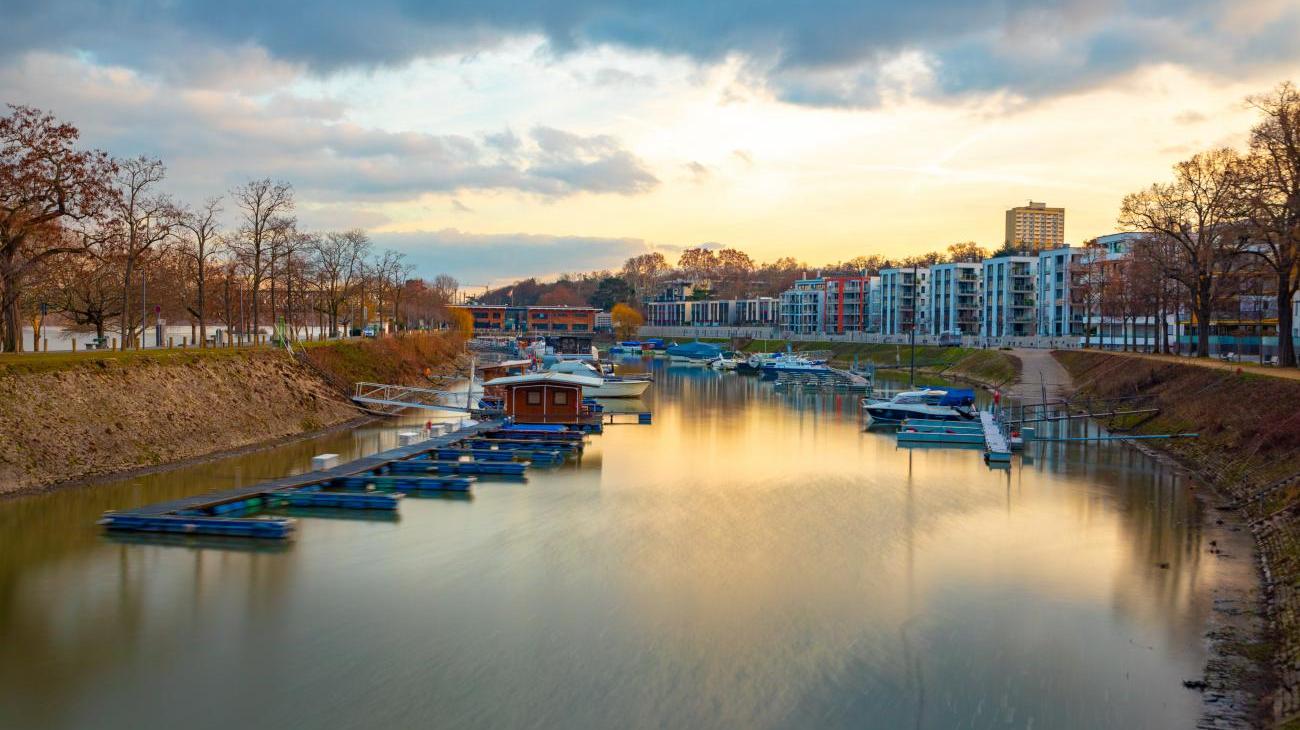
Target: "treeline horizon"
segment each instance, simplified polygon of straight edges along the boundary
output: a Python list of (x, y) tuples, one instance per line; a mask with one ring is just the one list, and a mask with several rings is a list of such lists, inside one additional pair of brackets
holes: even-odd
[(428, 281), (413, 276), (414, 268), (399, 251), (376, 250), (364, 230), (316, 231), (303, 229), (294, 215), (295, 193), (290, 183), (257, 177), (200, 202), (179, 200), (163, 189), (167, 171), (162, 161), (148, 157), (114, 158), (102, 151), (78, 148), (78, 128), (36, 108), (10, 105), (8, 115), (0, 118), (0, 351), (17, 352), (25, 323), (32, 323), (34, 350), (47, 316), (73, 331), (118, 333), (123, 347), (140, 347), (149, 316), (194, 328), (196, 342), (207, 342), (210, 324), (245, 335), (273, 333), (291, 340), (313, 329), (337, 334), (341, 327), (360, 328), (374, 321), (394, 322), (398, 327), (455, 321), (448, 309), (459, 286), (453, 277), (441, 274)]

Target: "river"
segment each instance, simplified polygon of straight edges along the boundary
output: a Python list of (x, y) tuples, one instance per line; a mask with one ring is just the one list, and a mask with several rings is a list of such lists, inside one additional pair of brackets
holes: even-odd
[(781, 392), (757, 379), (654, 362), (653, 426), (613, 426), (592, 440), (579, 464), (532, 472), (526, 483), (481, 482), (469, 500), (407, 498), (396, 520), (303, 515), (298, 538), (287, 546), (177, 539), (173, 543), (105, 536), (93, 522), (104, 511), (306, 470), (311, 454), (332, 451), (349, 457), (393, 446), (400, 423), (391, 422), (178, 470), (0, 502), (0, 728), (744, 728), (1174, 728), (1194, 725), (1202, 705), (1180, 682), (1201, 676), (1207, 656), (1203, 638), (1220, 569), (1203, 545), (1201, 508), (1172, 469), (1120, 445), (1042, 444), (1008, 471), (987, 469), (978, 450), (899, 448), (891, 434), (862, 429), (855, 395)]

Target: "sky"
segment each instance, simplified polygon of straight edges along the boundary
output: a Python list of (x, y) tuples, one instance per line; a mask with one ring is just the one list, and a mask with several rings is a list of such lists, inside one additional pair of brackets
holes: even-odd
[(311, 229), (365, 228), (378, 245), (403, 251), (425, 276), (449, 272), (467, 286), (617, 267), (630, 255), (708, 245), (740, 248), (759, 261), (791, 256), (814, 265), (873, 253), (901, 257), (971, 239), (992, 249), (1002, 241), (1005, 209), (1032, 199), (1065, 208), (1069, 243), (1112, 232), (1121, 197), (1166, 176), (1171, 164), (1212, 146), (1244, 146), (1254, 116), (1243, 100), (1300, 73), (1300, 0), (999, 0), (688, 1), (460, 0), (339, 2), (134, 0), (0, 0), (0, 101), (42, 108), (81, 128), (84, 143), (119, 156), (160, 157), (168, 167), (167, 189), (192, 205), (252, 178), (271, 177), (294, 185), (300, 224)]

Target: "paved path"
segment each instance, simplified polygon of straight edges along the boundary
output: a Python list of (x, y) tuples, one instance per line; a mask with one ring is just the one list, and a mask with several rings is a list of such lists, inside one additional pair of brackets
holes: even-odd
[(1145, 359), (1174, 364), (1190, 365), (1209, 368), (1235, 371), (1239, 369), (1247, 373), (1287, 379), (1300, 380), (1300, 369), (1294, 368), (1282, 368), (1270, 366), (1262, 366), (1257, 363), (1243, 362), (1227, 362), (1214, 358), (1197, 358), (1174, 355), (1126, 352), (1104, 351), (1097, 351), (1109, 354)]
[(1036, 403), (1042, 401), (1044, 385), (1048, 402), (1064, 397), (1072, 387), (1072, 380), (1069, 374), (1051, 354), (1051, 351), (1043, 349), (1015, 349), (1011, 353), (1021, 361), (1021, 376), (1015, 385), (1008, 386), (1005, 393), (1026, 403)]

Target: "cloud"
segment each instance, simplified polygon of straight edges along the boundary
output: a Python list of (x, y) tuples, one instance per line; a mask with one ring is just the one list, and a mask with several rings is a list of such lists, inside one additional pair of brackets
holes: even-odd
[[(952, 0), (828, 0), (807, 4), (674, 0), (648, 4), (631, 0), (557, 0), (545, 3), (521, 3), (510, 0), (435, 0), (420, 3), (374, 0), (362, 6), (338, 0), (314, 5), (309, 13), (290, 0), (231, 0), (227, 2), (141, 3), (128, 0), (46, 0), (7, 8), (0, 30), (0, 54), (19, 54), (34, 50), (78, 53), (108, 63), (201, 80), (211, 66), (235, 66), (263, 54), (278, 63), (326, 74), (343, 69), (398, 66), (419, 58), (470, 55), (523, 36), (544, 36), (552, 54), (612, 46), (715, 63), (736, 55), (779, 99), (815, 105), (872, 105), (920, 80), (914, 92), (942, 96), (1005, 91), (1032, 99), (1087, 88), (1142, 67), (1173, 63), (1229, 79), (1250, 68), (1300, 58), (1300, 6), (1277, 0), (1061, 0), (1051, 3)], [(595, 79), (627, 83), (627, 71), (599, 70)], [(910, 78), (899, 79), (899, 60), (911, 67)]]
[(85, 142), (120, 156), (143, 154), (159, 157), (169, 165), (182, 193), (202, 197), (254, 176), (287, 179), (318, 202), (346, 200), (411, 200), (425, 194), (465, 191), (503, 191), (556, 199), (585, 193), (635, 195), (651, 190), (660, 183), (644, 162), (610, 135), (583, 135), (549, 127), (536, 127), (523, 139), (509, 131), (475, 136), (375, 129), (348, 122), (336, 101), (282, 92), (253, 96), (225, 90), (180, 88), (120, 67), (104, 67), (65, 57), (35, 54), (0, 70), (0, 99), (16, 99), (48, 110), (81, 126)]
[(692, 182), (699, 183), (707, 181), (711, 176), (711, 172), (709, 168), (703, 164), (697, 161), (690, 161), (685, 166)]
[(562, 273), (620, 268), (626, 259), (656, 249), (643, 240), (636, 238), (610, 238), (514, 233), (508, 234), (476, 234), (450, 229), (397, 233), (377, 233), (372, 236), (376, 245), (403, 252), (424, 277), (447, 272), (464, 284), (494, 284), (526, 277), (553, 278)]

